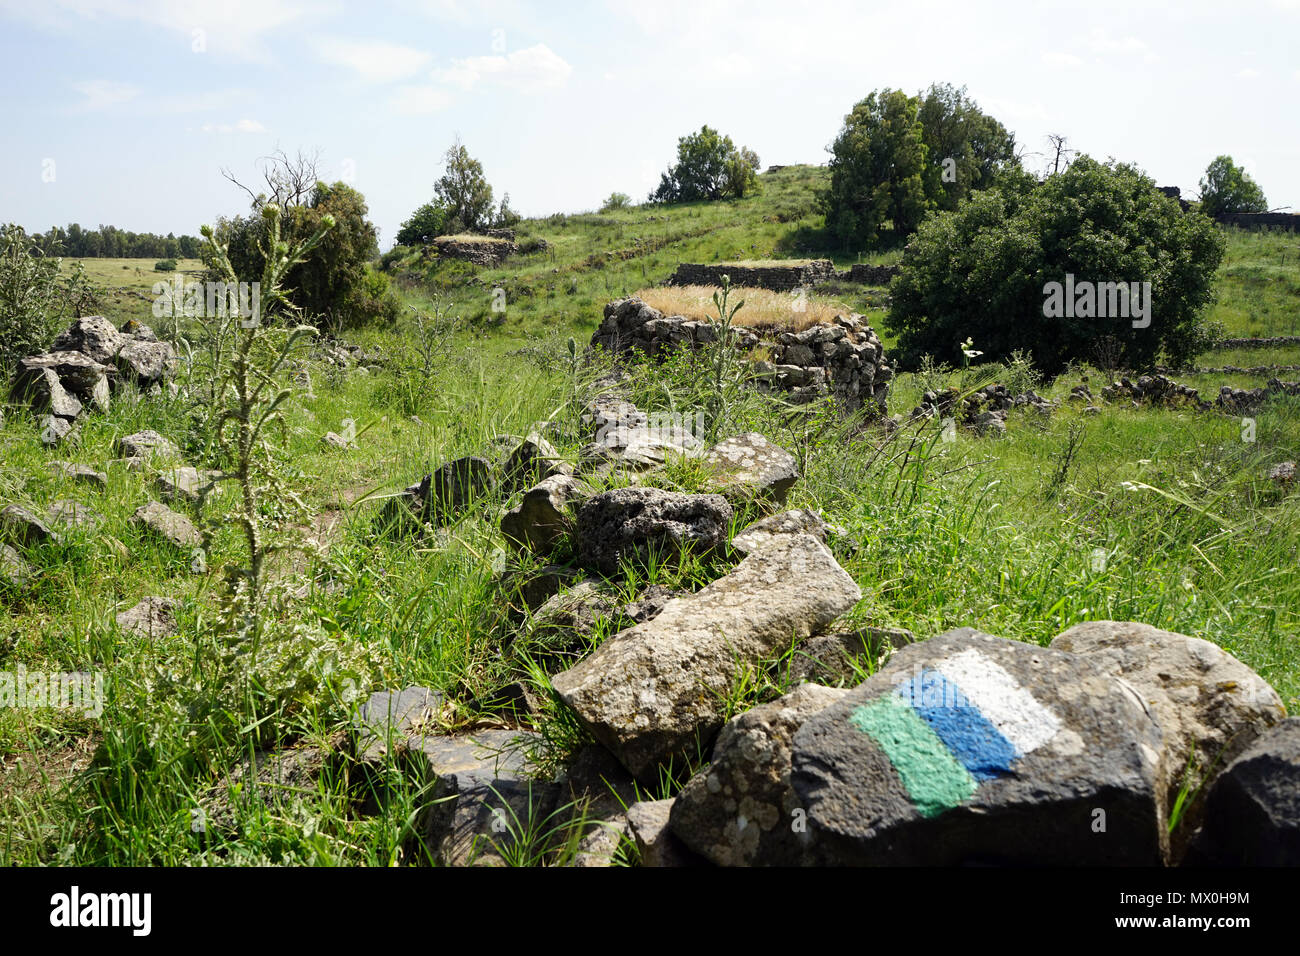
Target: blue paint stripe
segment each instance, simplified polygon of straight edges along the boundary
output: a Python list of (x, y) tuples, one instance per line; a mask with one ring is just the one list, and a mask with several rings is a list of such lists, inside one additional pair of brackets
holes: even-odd
[(1014, 761), (1022, 756), (1017, 749), (979, 709), (974, 706), (957, 685), (935, 670), (923, 669), (920, 673), (900, 686), (897, 692), (914, 709), (957, 760), (976, 780), (988, 780), (1001, 776), (1010, 770)]

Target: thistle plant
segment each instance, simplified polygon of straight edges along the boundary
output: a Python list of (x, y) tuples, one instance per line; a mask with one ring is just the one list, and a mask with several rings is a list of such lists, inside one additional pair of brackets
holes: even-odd
[(710, 444), (717, 441), (724, 426), (728, 410), (741, 383), (738, 371), (738, 358), (735, 347), (736, 334), (733, 328), (734, 315), (744, 306), (743, 298), (733, 306), (729, 304), (731, 281), (728, 274), (721, 275), (721, 289), (713, 294), (712, 300), (719, 317), (713, 321), (715, 340), (706, 358), (710, 389), (707, 401), (708, 436)]
[[(279, 481), (273, 468), (267, 429), (278, 425), (283, 438), (285, 426), (281, 408), (293, 392), (276, 379), (301, 343), (317, 330), (306, 324), (290, 325), (300, 311), (288, 298), (283, 284), (290, 269), (304, 259), (334, 224), (333, 216), (324, 216), (322, 230), (293, 246), (281, 236), (281, 209), (270, 202), (261, 208), (268, 232), (262, 251), (265, 263), (260, 283), (251, 297), (251, 315), (245, 308), (246, 298), (241, 294), (238, 308), (220, 308), (217, 315), (204, 317), (209, 343), (208, 360), (211, 385), (211, 451), (224, 467), (216, 481), (234, 481), (239, 487), (240, 507), (233, 519), (242, 527), (248, 564), (236, 573), (246, 583), (243, 613), (255, 647), (260, 625), (266, 560), (269, 553), (264, 526), (263, 505), (266, 495), (297, 500)], [(202, 235), (211, 244), (214, 267), (230, 289), (238, 288), (238, 277), (230, 261), (227, 246), (219, 242), (210, 226), (203, 226)]]

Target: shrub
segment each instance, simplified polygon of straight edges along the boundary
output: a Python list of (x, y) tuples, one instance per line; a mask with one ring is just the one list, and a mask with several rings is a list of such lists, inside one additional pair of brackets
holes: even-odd
[(1255, 213), (1267, 211), (1268, 205), (1264, 194), (1259, 186), (1246, 172), (1243, 167), (1236, 166), (1229, 155), (1221, 155), (1211, 162), (1200, 184), (1201, 196), (1201, 209), (1207, 215), (1212, 217), (1228, 213)]
[(405, 246), (424, 245), (429, 243), (437, 236), (443, 234), (447, 218), (447, 208), (439, 202), (429, 202), (418, 208), (409, 219), (403, 222), (396, 236), (396, 244)]
[(626, 209), (631, 205), (631, 197), (625, 193), (615, 191), (604, 201), (599, 212), (606, 213)]
[(174, 259), (164, 259), (156, 262), (154, 269), (157, 272), (172, 272), (177, 270), (177, 261)]
[[(1213, 277), (1224, 253), (1224, 241), (1210, 220), (1196, 212), (1184, 213), (1135, 167), (1082, 158), (1034, 190), (992, 189), (974, 194), (953, 213), (937, 213), (924, 222), (904, 252), (902, 274), (894, 281), (888, 325), (900, 334), (901, 363), (914, 368), (922, 355), (957, 364), (961, 340), (971, 337), (990, 359), (1008, 359), (1017, 348), (1026, 351), (1039, 369), (1055, 375), (1072, 360), (1089, 361), (1102, 337), (1112, 337), (1122, 361), (1131, 368), (1151, 363), (1163, 349), (1174, 363), (1188, 359), (1205, 340), (1198, 328), (1200, 311), (1210, 300)], [(1131, 318), (1047, 315), (1048, 283), (1067, 283), (1067, 273), (1074, 282), (1150, 282), (1149, 325), (1137, 328)]]
[(59, 276), (61, 259), (46, 256), (38, 244), (29, 238), (22, 226), (11, 224), (0, 227), (0, 368), (6, 382), (21, 358), (46, 349), (58, 331), (64, 316), (63, 286)]

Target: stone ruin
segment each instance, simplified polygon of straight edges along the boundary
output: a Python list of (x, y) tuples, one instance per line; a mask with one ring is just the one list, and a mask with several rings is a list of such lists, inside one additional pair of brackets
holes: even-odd
[(488, 235), (478, 236), (467, 236), (459, 235), (435, 237), (432, 244), (439, 257), (467, 261), (480, 266), (493, 266), (518, 251), (512, 232), (509, 237)]
[(760, 266), (748, 266), (736, 264), (701, 264), (681, 263), (668, 281), (668, 285), (720, 285), (722, 275), (729, 275), (733, 285), (766, 289), (772, 291), (790, 291), (830, 281), (843, 281), (868, 285), (886, 285), (902, 271), (897, 265), (876, 266), (867, 264), (857, 264), (844, 271), (836, 270), (833, 261), (826, 259), (813, 260), (792, 260), (788, 263), (777, 262)]
[[(783, 392), (790, 401), (801, 405), (830, 394), (850, 411), (867, 405), (883, 416), (888, 387), (894, 371), (885, 358), (880, 338), (861, 315), (839, 316), (830, 324), (816, 325), (800, 331), (772, 331), (733, 327), (741, 352), (750, 352), (761, 346), (768, 348), (771, 358), (752, 363), (759, 388)], [(667, 316), (635, 297), (614, 301), (605, 307), (603, 320), (590, 342), (614, 355), (637, 351), (654, 360), (682, 347), (696, 349), (717, 341), (714, 324), (681, 316)]]
[(48, 446), (56, 446), (74, 434), (90, 405), (106, 412), (112, 392), (128, 388), (158, 395), (175, 370), (177, 356), (171, 343), (160, 341), (151, 329), (131, 319), (118, 330), (103, 316), (81, 317), (55, 339), (51, 351), (21, 359), (8, 396), (11, 402), (28, 405), (40, 418), (42, 441)]

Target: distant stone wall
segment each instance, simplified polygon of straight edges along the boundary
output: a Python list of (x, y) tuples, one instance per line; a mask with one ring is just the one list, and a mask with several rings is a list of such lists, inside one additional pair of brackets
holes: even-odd
[(1247, 228), (1264, 226), (1279, 227), (1294, 231), (1300, 226), (1300, 214), (1280, 213), (1224, 213), (1216, 217), (1216, 221), (1223, 224)]
[(855, 264), (845, 273), (840, 274), (841, 278), (851, 282), (869, 285), (887, 285), (895, 277), (901, 273), (901, 268), (896, 265), (877, 266), (866, 264)]
[(767, 289), (774, 291), (788, 291), (838, 277), (834, 265), (830, 260), (814, 260), (806, 263), (752, 267), (746, 267), (723, 264), (680, 264), (668, 281), (668, 285), (700, 285), (711, 286), (720, 285), (722, 275), (729, 275), (732, 285)]
[(518, 250), (513, 241), (503, 238), (484, 237), (475, 241), (464, 240), (453, 237), (436, 237), (433, 241), (433, 245), (440, 257), (462, 260), (485, 266), (494, 265)]
[[(884, 357), (882, 343), (870, 325), (859, 315), (837, 317), (833, 324), (813, 326), (798, 332), (783, 332), (767, 337), (752, 329), (736, 327), (739, 348), (747, 352), (763, 344), (769, 350), (770, 360), (752, 363), (756, 381), (760, 388), (782, 391), (792, 401), (802, 404), (824, 395), (832, 395), (851, 410), (868, 405), (883, 416), (892, 369)], [(713, 324), (680, 316), (667, 316), (635, 297), (614, 301), (605, 307), (604, 320), (592, 337), (591, 345), (616, 354), (638, 351), (655, 360), (681, 347), (697, 348), (717, 340)]]

